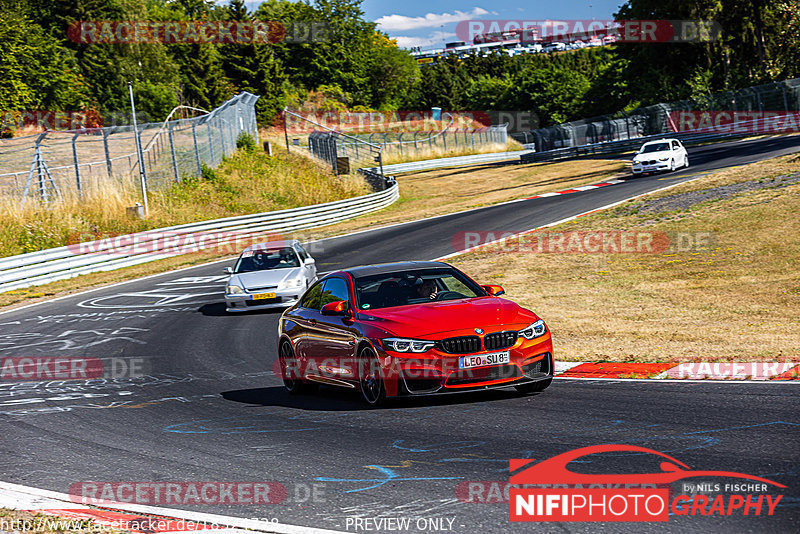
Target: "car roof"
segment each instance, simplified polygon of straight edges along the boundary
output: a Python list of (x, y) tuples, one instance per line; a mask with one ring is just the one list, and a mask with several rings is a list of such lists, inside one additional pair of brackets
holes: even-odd
[(275, 240), (277, 241), (272, 241), (254, 244), (247, 247), (242, 251), (253, 250), (260, 250), (278, 248), (282, 248), (293, 247), (300, 242), (297, 240)]
[(340, 271), (348, 273), (354, 278), (358, 278), (389, 273), (400, 271), (421, 270), (435, 268), (454, 268), (448, 264), (443, 262), (427, 261), (405, 261), (398, 262), (357, 266)]
[(653, 144), (666, 142), (679, 141), (679, 140), (674, 138), (670, 138), (668, 139), (661, 139), (657, 140), (649, 141), (643, 144), (642, 146)]

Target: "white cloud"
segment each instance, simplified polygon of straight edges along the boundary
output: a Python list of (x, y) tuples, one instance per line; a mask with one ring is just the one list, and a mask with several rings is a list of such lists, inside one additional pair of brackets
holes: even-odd
[(456, 34), (452, 32), (447, 32), (437, 31), (432, 33), (427, 37), (417, 37), (405, 36), (393, 37), (397, 42), (399, 48), (406, 48), (421, 47), (419, 48), (433, 47), (442, 48), (446, 40), (456, 36)]
[(440, 13), (442, 14), (429, 13), (424, 16), (418, 17), (412, 17), (400, 15), (389, 15), (381, 17), (375, 21), (381, 30), (386, 31), (401, 31), (418, 29), (423, 28), (437, 27), (447, 23), (457, 22), (488, 14), (488, 11), (479, 7), (475, 7), (469, 12), (456, 11), (452, 13)]

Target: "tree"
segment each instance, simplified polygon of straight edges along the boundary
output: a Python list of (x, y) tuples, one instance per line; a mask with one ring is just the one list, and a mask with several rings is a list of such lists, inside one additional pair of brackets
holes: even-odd
[(57, 40), (47, 35), (43, 28), (32, 21), (11, 6), (0, 6), (0, 55), (0, 109), (9, 110), (81, 110), (86, 108), (89, 100), (85, 83), (80, 73), (72, 53)]

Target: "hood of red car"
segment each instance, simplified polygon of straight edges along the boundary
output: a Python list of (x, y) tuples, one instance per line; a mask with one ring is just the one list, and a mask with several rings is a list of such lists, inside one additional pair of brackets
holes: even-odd
[(539, 319), (534, 313), (510, 301), (495, 297), (477, 297), (479, 298), (453, 300), (378, 309), (367, 311), (359, 310), (359, 318), (386, 330), (399, 337), (426, 338), (435, 334), (444, 334), (436, 337), (446, 337), (450, 335), (464, 335), (466, 329), (473, 333), (475, 328), (480, 328), (488, 333), (497, 330), (493, 327), (500, 326), (504, 329), (522, 328)]

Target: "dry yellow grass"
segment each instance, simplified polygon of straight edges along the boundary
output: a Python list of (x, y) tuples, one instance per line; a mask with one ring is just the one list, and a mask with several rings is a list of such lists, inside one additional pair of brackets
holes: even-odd
[(726, 200), (704, 202), (684, 211), (650, 214), (635, 211), (646, 200), (756, 179), (798, 173), (800, 160), (794, 155), (720, 172), (609, 211), (582, 218), (547, 231), (640, 230), (668, 232), (712, 232), (717, 242), (710, 250), (656, 254), (560, 254), (519, 252), (499, 253), (491, 251), (464, 255), (453, 262), (483, 283), (502, 284), (511, 298), (539, 313), (548, 323), (554, 334), (556, 357), (563, 360), (598, 360), (647, 362), (722, 361), (800, 361), (800, 217), (800, 185), (744, 193)]
[(487, 165), (403, 174), (397, 178), (401, 195), (400, 200), (383, 211), (333, 226), (311, 231), (312, 235), (317, 238), (377, 226), (402, 222), (496, 204), (502, 202), (593, 183), (625, 175), (626, 166), (624, 162), (609, 160), (585, 160), (521, 165)]
[[(614, 161), (591, 160), (574, 162), (546, 163), (518, 166), (486, 166), (415, 173), (399, 177), (401, 199), (387, 209), (323, 228), (307, 230), (294, 236), (301, 239), (316, 239), (398, 222), (406, 221), (490, 204), (607, 179), (624, 171), (624, 164)], [(29, 303), (81, 290), (215, 260), (226, 256), (207, 253), (182, 256), (110, 272), (85, 275), (78, 278), (0, 294), (0, 307)], [(491, 182), (491, 190), (486, 186)]]
[(66, 245), (82, 235), (89, 239), (92, 234), (123, 234), (203, 220), (283, 209), (342, 199), (368, 193), (369, 189), (362, 178), (354, 176), (335, 177), (329, 170), (304, 157), (282, 153), (270, 158), (262, 153), (239, 152), (223, 162), (219, 169), (208, 174), (205, 179), (188, 179), (165, 190), (151, 191), (149, 195), (149, 216), (145, 221), (127, 217), (125, 208), (141, 200), (137, 179), (104, 181), (88, 190), (83, 201), (69, 195), (62, 201), (46, 205), (30, 200), (21, 209), (17, 199), (0, 200), (0, 257)]
[(35, 532), (45, 534), (60, 534), (75, 533), (102, 532), (106, 534), (115, 534), (127, 531), (105, 525), (101, 525), (90, 520), (71, 519), (67, 517), (41, 514), (28, 511), (0, 508), (0, 528), (6, 532)]

